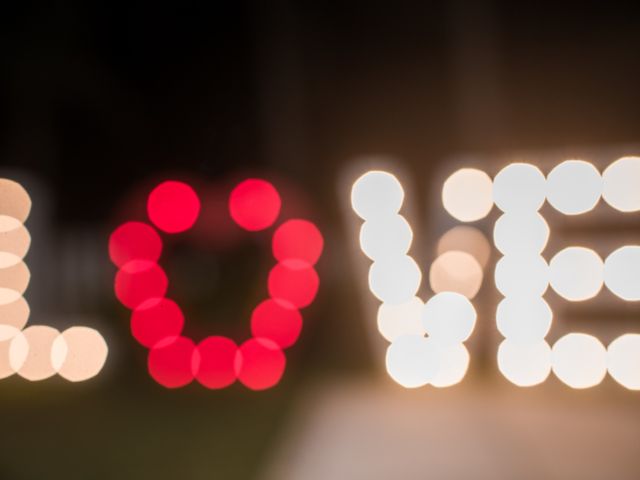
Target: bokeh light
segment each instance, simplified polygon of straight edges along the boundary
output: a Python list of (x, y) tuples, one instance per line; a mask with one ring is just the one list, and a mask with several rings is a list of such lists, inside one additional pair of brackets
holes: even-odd
[(252, 390), (262, 390), (270, 388), (276, 385), (280, 380), (284, 372), (286, 361), (285, 355), (275, 342), (262, 338), (251, 338), (242, 344), (236, 357), (236, 371), (238, 378), (243, 385)]
[(166, 388), (178, 388), (189, 384), (194, 378), (194, 373), (199, 367), (199, 358), (194, 354), (195, 350), (194, 342), (190, 339), (185, 337), (180, 336), (178, 337), (168, 338), (163, 341), (156, 344), (150, 349), (148, 356), (148, 370), (152, 378)]
[(607, 367), (610, 375), (620, 384), (626, 388), (632, 390), (640, 390), (640, 334), (626, 334), (617, 338), (609, 344), (607, 352)]
[(26, 325), (30, 315), (30, 308), (24, 297), (20, 296), (18, 299), (10, 303), (0, 305), (0, 326), (10, 326), (21, 330)]
[(496, 176), (493, 183), (493, 198), (497, 206), (504, 212), (533, 212), (539, 210), (545, 201), (546, 189), (546, 180), (540, 169), (532, 165), (524, 163), (513, 163), (502, 169)]
[(106, 361), (108, 353), (108, 347), (102, 335), (97, 331), (91, 328), (78, 326), (74, 326), (61, 333), (53, 342), (51, 350), (51, 361), (53, 369), (62, 377), (71, 382), (85, 381), (96, 376), (102, 369)]
[(460, 294), (452, 292), (442, 292), (434, 296), (425, 303), (422, 314), (422, 318), (423, 326), (429, 337), (440, 345), (446, 345), (464, 342), (471, 334), (475, 326), (477, 315), (473, 306), (469, 300), (464, 296)]
[(10, 360), (11, 366), (19, 375), (28, 380), (33, 381), (43, 380), (52, 376), (57, 372), (52, 362), (52, 347), (54, 342), (61, 332), (49, 326), (39, 325), (34, 325), (27, 328), (13, 337), (9, 350)]
[(271, 183), (261, 179), (247, 179), (236, 186), (232, 191), (229, 198), (229, 211), (231, 216), (236, 223), (243, 228), (249, 231), (258, 231), (269, 227), (275, 222), (280, 212), (281, 206), (281, 201), (279, 193)]
[[(6, 325), (2, 325), (1, 329), (2, 333), (0, 340), (0, 380), (14, 375), (16, 371), (12, 365), (10, 357), (10, 348), (12, 341), (12, 339), (20, 333), (20, 329)], [(24, 357), (20, 360), (21, 364), (16, 366), (20, 367), (24, 361)]]
[[(25, 292), (29, 284), (30, 278), (30, 272), (25, 262), (21, 260), (19, 263), (5, 268), (0, 268), (0, 288), (17, 292), (20, 296)], [(8, 302), (0, 302), (1, 303), (10, 303)]]
[(413, 233), (409, 224), (405, 218), (400, 215), (394, 214), (387, 216), (373, 219), (365, 222), (361, 227), (359, 239), (361, 250), (371, 259), (375, 261), (390, 257), (396, 255), (403, 255), (407, 253), (411, 245), (413, 238)]
[(605, 169), (603, 173), (603, 190), (602, 195), (605, 201), (612, 207), (623, 212), (633, 212), (640, 211), (640, 182), (640, 157), (623, 157), (614, 162)]
[(536, 212), (518, 212), (514, 213), (508, 213), (501, 215), (495, 223), (493, 233), (494, 243), (497, 249), (504, 255), (533, 254), (540, 254), (545, 248), (549, 239), (550, 231), (548, 224), (542, 216)]
[(11, 217), (0, 215), (0, 268), (6, 268), (18, 264), (26, 255), (30, 247), (31, 239), (29, 232), (21, 222)]
[(271, 297), (275, 299), (281, 299), (291, 303), (298, 308), (303, 308), (311, 304), (315, 298), (319, 287), (319, 278), (314, 268), (307, 263), (297, 260), (286, 260), (275, 265), (271, 270), (268, 277), (268, 290)]
[(504, 337), (514, 344), (529, 344), (538, 343), (544, 339), (548, 333), (552, 324), (553, 316), (552, 310), (547, 303), (542, 297), (529, 296), (505, 297), (498, 305), (496, 315), (496, 320), (497, 328)]
[(603, 181), (600, 174), (593, 164), (582, 160), (567, 160), (554, 167), (547, 177), (547, 200), (558, 211), (566, 215), (576, 215), (583, 214), (593, 209), (597, 204), (601, 196), (603, 187)]
[(437, 246), (437, 255), (441, 255), (446, 252), (451, 251), (461, 251), (471, 254), (481, 266), (484, 270), (488, 262), (491, 254), (491, 247), (487, 238), (480, 230), (475, 227), (464, 225), (458, 225), (447, 231), (439, 240)]
[(443, 185), (442, 194), (442, 200), (445, 210), (453, 217), (463, 222), (471, 222), (479, 220), (487, 216), (493, 207), (492, 186), (492, 180), (486, 173), (480, 170), (469, 168), (463, 168), (455, 172), (447, 178)]
[(604, 265), (601, 258), (593, 250), (582, 247), (568, 247), (557, 253), (551, 260), (549, 264), (549, 274), (550, 284), (556, 293), (570, 301), (582, 301), (595, 297), (601, 289), (603, 284)]
[(391, 343), (387, 349), (386, 358), (386, 368), (389, 375), (395, 382), (406, 388), (417, 388), (428, 384), (435, 376), (440, 367), (437, 347), (434, 342), (420, 335), (404, 335), (398, 337)]
[(401, 184), (395, 176), (387, 172), (379, 171), (369, 171), (361, 176), (354, 182), (351, 193), (351, 202), (353, 210), (362, 218), (366, 220), (371, 220), (385, 216), (396, 214), (401, 208), (404, 198), (404, 191)]
[(131, 331), (134, 338), (142, 345), (147, 347), (151, 347), (168, 337), (176, 337), (181, 334), (184, 324), (184, 316), (179, 306), (172, 300), (165, 298), (160, 298), (156, 297), (145, 300), (134, 309), (131, 316)]
[(503, 257), (497, 262), (495, 270), (495, 283), (498, 290), (505, 296), (524, 296), (529, 295), (538, 296), (542, 296), (547, 289), (549, 282), (548, 266), (545, 260), (539, 255), (511, 255)]
[(518, 386), (523, 387), (528, 387), (540, 384), (546, 380), (551, 370), (551, 349), (546, 341), (542, 340), (534, 343), (524, 344), (514, 342), (508, 339), (504, 339), (500, 344), (497, 357), (498, 365), (500, 371), (509, 381)]
[(0, 178), (0, 215), (4, 215), (15, 218), (23, 224), (28, 217), (30, 212), (32, 203), (29, 195), (25, 189), (18, 183), (12, 180), (4, 178)]
[(251, 321), (251, 331), (254, 337), (259, 338), (265, 338), (270, 340), (277, 344), (280, 348), (288, 348), (296, 342), (300, 334), (302, 327), (302, 316), (293, 304), (281, 299), (268, 299), (259, 304), (252, 312)]
[(448, 251), (437, 257), (431, 265), (429, 275), (429, 280), (432, 291), (435, 293), (450, 291), (459, 293), (470, 299), (474, 298), (482, 285), (483, 275), (482, 267), (474, 257), (469, 253), (458, 251)]
[(400, 304), (408, 301), (415, 296), (419, 288), (421, 282), (422, 276), (420, 269), (412, 257), (405, 256), (396, 256), (379, 261), (374, 262), (370, 268), (368, 279), (371, 292), (383, 302), (393, 304)]
[(115, 280), (115, 292), (116, 296), (121, 303), (130, 309), (134, 309), (148, 299), (162, 297), (165, 295), (168, 287), (168, 280), (166, 275), (162, 268), (156, 263), (144, 260), (134, 260), (124, 265), (118, 270)]
[(274, 256), (278, 261), (282, 262), (286, 260), (301, 260), (313, 266), (318, 261), (323, 249), (323, 238), (319, 230), (313, 223), (306, 220), (296, 219), (288, 220), (279, 226), (274, 233), (272, 241), (272, 248)]
[(633, 246), (629, 245), (620, 248), (611, 253), (606, 259), (604, 265), (604, 281), (608, 289), (617, 296), (627, 301), (640, 301), (640, 246)]
[(109, 242), (109, 253), (111, 261), (118, 267), (122, 267), (127, 263), (134, 260), (145, 260), (156, 263), (159, 259), (162, 251), (162, 241), (156, 230), (146, 223), (138, 222), (128, 222), (121, 225), (110, 235)]
[(552, 368), (556, 376), (564, 383), (572, 388), (579, 389), (592, 387), (599, 384), (607, 373), (607, 351), (600, 341), (593, 336), (581, 333), (570, 333), (560, 338), (554, 345), (552, 351)]
[(462, 381), (465, 376), (469, 366), (470, 358), (467, 348), (460, 343), (438, 347), (439, 367), (435, 375), (430, 382), (434, 387), (443, 388), (452, 386)]
[(177, 233), (185, 231), (192, 227), (197, 219), (200, 211), (200, 201), (196, 193), (190, 186), (185, 183), (177, 181), (167, 181), (160, 184), (152, 190), (149, 196), (147, 204), (147, 210), (149, 218), (157, 228), (167, 233)]
[(197, 345), (196, 349), (199, 355), (199, 362), (198, 367), (195, 373), (196, 380), (205, 387), (211, 389), (219, 389), (224, 388), (234, 383), (236, 379), (235, 363), (238, 350), (237, 345), (230, 339), (220, 336), (211, 336), (206, 338)]
[(402, 335), (420, 335), (424, 336), (425, 332), (421, 318), (424, 304), (418, 297), (414, 297), (406, 303), (391, 305), (393, 304), (382, 303), (379, 307), (377, 315), (377, 323), (380, 334), (391, 343), (398, 337)]

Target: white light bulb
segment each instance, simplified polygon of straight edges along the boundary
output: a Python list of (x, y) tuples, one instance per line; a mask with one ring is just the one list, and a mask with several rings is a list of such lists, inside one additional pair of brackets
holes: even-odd
[(571, 333), (560, 338), (554, 345), (552, 351), (552, 368), (556, 376), (563, 382), (572, 388), (579, 389), (592, 387), (599, 384), (607, 373), (607, 351), (598, 339), (590, 335), (579, 333)]
[(549, 174), (547, 178), (547, 200), (557, 210), (566, 215), (574, 215), (583, 214), (593, 209), (597, 204), (601, 196), (603, 187), (603, 181), (600, 174), (593, 164), (580, 160), (567, 160), (556, 166)]
[(423, 386), (430, 382), (435, 375), (439, 368), (439, 362), (438, 351), (436, 345), (428, 339), (422, 336), (416, 335), (403, 335), (395, 339), (393, 343), (388, 347), (386, 357), (386, 366), (388, 374), (399, 384), (407, 388), (415, 388)]
[(640, 301), (640, 246), (633, 246), (629, 245), (620, 248), (611, 253), (606, 259), (604, 265), (604, 281), (608, 289), (617, 296), (627, 301)]
[(609, 205), (618, 210), (624, 212), (633, 212), (640, 211), (640, 157), (624, 157), (614, 162), (605, 169), (603, 173), (603, 191), (602, 195), (604, 199)]
[(545, 300), (541, 297), (531, 297), (523, 296), (521, 297), (508, 297), (502, 300), (497, 307), (496, 318), (497, 327), (501, 334), (511, 342), (515, 344), (529, 344), (538, 343), (544, 339), (549, 331), (552, 323), (553, 314), (551, 309)]
[(510, 255), (501, 258), (496, 264), (495, 273), (495, 281), (497, 289), (505, 296), (542, 296), (547, 289), (549, 281), (548, 265), (544, 259), (539, 255)]
[(390, 215), (385, 217), (377, 218), (373, 220), (367, 221), (362, 225), (360, 232), (360, 246), (363, 252), (371, 259), (375, 261), (388, 257), (402, 255), (407, 253), (411, 245), (413, 237), (413, 233), (409, 224), (403, 216), (399, 215)]
[(356, 180), (352, 188), (351, 197), (352, 208), (360, 217), (366, 220), (372, 220), (378, 218), (395, 214), (399, 211), (402, 205), (404, 197), (404, 191), (401, 184), (395, 176), (387, 172), (379, 171), (371, 171), (366, 173)]
[(545, 340), (525, 345), (513, 342), (509, 340), (503, 340), (499, 347), (497, 359), (499, 369), (504, 376), (510, 381), (516, 385), (522, 387), (530, 387), (544, 382), (548, 376), (551, 370), (551, 349)]
[(540, 169), (532, 165), (523, 163), (513, 163), (504, 168), (496, 175), (493, 185), (493, 198), (497, 206), (504, 212), (533, 212), (539, 210), (544, 203), (546, 191), (546, 180)]
[(438, 342), (439, 345), (448, 345), (463, 342), (470, 336), (474, 328), (477, 316), (475, 309), (469, 300), (464, 296), (460, 294), (452, 292), (443, 292), (433, 296), (424, 306), (422, 317), (423, 325), (430, 338)]
[(420, 286), (422, 275), (420, 270), (413, 258), (405, 255), (374, 262), (369, 271), (369, 284), (371, 292), (383, 302), (391, 304), (399, 304), (407, 302), (414, 297)]
[(555, 292), (569, 301), (582, 301), (592, 298), (598, 294), (603, 284), (604, 266), (601, 258), (593, 250), (581, 247), (568, 247), (557, 253), (549, 263), (549, 269), (550, 283)]
[(626, 334), (617, 338), (609, 345), (607, 353), (608, 370), (611, 376), (619, 383), (626, 388), (632, 390), (640, 390), (640, 335), (636, 334)]
[(546, 246), (548, 241), (550, 232), (548, 224), (542, 216), (537, 212), (514, 212), (504, 214), (499, 217), (495, 224), (493, 235), (496, 248), (505, 255), (534, 254), (540, 254)]

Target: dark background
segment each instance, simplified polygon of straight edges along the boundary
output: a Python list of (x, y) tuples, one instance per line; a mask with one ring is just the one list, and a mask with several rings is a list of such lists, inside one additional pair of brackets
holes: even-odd
[[(109, 322), (111, 356), (102, 374), (93, 381), (74, 386), (57, 379), (31, 384), (16, 378), (0, 381), (0, 478), (255, 478), (279, 434), (298, 392), (315, 379), (367, 374), (372, 368), (348, 261), (337, 189), (342, 168), (355, 156), (384, 153), (399, 157), (423, 186), (447, 158), (462, 152), (496, 153), (509, 150), (637, 143), (640, 124), (640, 16), (621, 2), (311, 2), (272, 1), (146, 2), (5, 2), (0, 9), (0, 165), (38, 176), (51, 191), (53, 224), (58, 232), (81, 227), (103, 233), (105, 257), (108, 232), (114, 227), (118, 202), (151, 179), (179, 172), (212, 181), (242, 170), (285, 178), (305, 193), (326, 239), (326, 252), (319, 265), (323, 284), (317, 301), (305, 314), (305, 330), (299, 343), (287, 353), (290, 363), (280, 387), (257, 394), (238, 386), (214, 393), (195, 385), (174, 392), (162, 389), (147, 376), (143, 351), (129, 337), (127, 313), (109, 296), (94, 308)], [(222, 292), (220, 309), (247, 312), (241, 288), (260, 283), (250, 261), (242, 267), (238, 286)], [(224, 270), (242, 258), (262, 259), (259, 247), (251, 243), (219, 259)]]

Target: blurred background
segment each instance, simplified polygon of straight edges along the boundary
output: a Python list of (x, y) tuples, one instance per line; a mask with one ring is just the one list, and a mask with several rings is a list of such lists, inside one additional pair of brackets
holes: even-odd
[[(361, 294), (365, 278), (354, 262), (356, 239), (348, 226), (347, 186), (364, 155), (392, 155), (408, 180), (417, 228), (415, 242), (421, 267), (433, 258), (433, 238), (422, 226), (437, 224), (442, 207), (436, 200), (447, 173), (460, 166), (459, 158), (502, 158), (512, 151), (578, 153), (637, 143), (640, 124), (640, 18), (632, 8), (600, 2), (298, 2), (275, 0), (268, 2), (16, 2), (4, 5), (0, 23), (0, 174), (23, 182), (33, 197), (33, 211), (27, 225), (34, 240), (27, 260), (33, 276), (27, 295), (32, 311), (30, 322), (63, 329), (78, 322), (101, 330), (111, 351), (102, 374), (90, 381), (73, 385), (58, 378), (32, 383), (16, 376), (0, 381), (0, 478), (309, 479), (535, 478), (628, 479), (640, 477), (640, 404), (636, 393), (623, 390), (608, 377), (598, 388), (574, 392), (552, 378), (534, 389), (519, 389), (500, 376), (492, 359), (497, 345), (494, 319), (482, 316), (474, 341), (482, 344), (463, 383), (448, 389), (402, 390), (381, 369), (381, 353), (370, 337), (376, 323)], [(170, 391), (153, 382), (146, 371), (146, 350), (130, 337), (129, 312), (116, 302), (107, 248), (109, 233), (124, 219), (140, 220), (138, 203), (159, 180), (174, 178), (221, 186), (250, 175), (271, 179), (282, 191), (284, 206), (315, 221), (325, 236), (325, 251), (317, 267), (322, 283), (316, 302), (303, 312), (304, 326), (299, 342), (287, 352), (287, 371), (277, 388), (255, 393), (238, 384), (218, 392), (196, 384)], [(163, 260), (188, 319), (187, 331), (196, 337), (220, 332), (244, 340), (252, 306), (266, 294), (265, 278), (273, 262), (261, 238), (243, 234), (231, 244), (173, 242)], [(481, 288), (494, 289), (489, 275)]]

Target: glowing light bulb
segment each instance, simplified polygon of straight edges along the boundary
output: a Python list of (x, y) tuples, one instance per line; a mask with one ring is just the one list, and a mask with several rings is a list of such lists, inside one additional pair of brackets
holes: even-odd
[(640, 157), (623, 157), (614, 162), (605, 169), (603, 173), (603, 190), (602, 195), (605, 201), (612, 207), (623, 212), (633, 212), (640, 211), (640, 182)]
[(378, 330), (385, 339), (392, 343), (398, 337), (404, 335), (417, 335), (422, 336), (426, 333), (422, 324), (421, 316), (424, 304), (418, 297), (414, 297), (407, 302), (401, 304), (393, 305), (385, 303), (381, 304), (378, 310), (377, 319)]
[(499, 217), (495, 224), (493, 234), (495, 246), (499, 251), (505, 255), (540, 254), (546, 247), (549, 237), (550, 232), (548, 224), (542, 216), (536, 212), (518, 212), (516, 213), (508, 213)]
[(410, 226), (404, 217), (397, 215), (390, 215), (385, 217), (379, 218), (365, 222), (362, 226), (360, 232), (360, 246), (362, 251), (371, 259), (375, 261), (380, 260), (396, 255), (403, 255), (407, 253), (411, 245), (413, 238), (413, 233)]
[(503, 257), (497, 262), (495, 272), (495, 281), (497, 289), (505, 296), (542, 296), (548, 288), (549, 278), (548, 266), (545, 260), (539, 255), (510, 255)]
[(496, 175), (493, 185), (493, 198), (497, 206), (504, 212), (534, 212), (540, 209), (544, 202), (546, 190), (546, 180), (540, 169), (530, 164), (520, 163), (514, 163), (505, 167)]
[(381, 217), (396, 214), (401, 208), (404, 198), (404, 191), (401, 184), (395, 176), (387, 172), (377, 171), (371, 171), (366, 173), (356, 180), (352, 188), (351, 195), (351, 201), (353, 210), (362, 218), (366, 220), (370, 220)]
[(601, 258), (593, 250), (581, 247), (568, 247), (557, 253), (552, 259), (549, 265), (550, 284), (557, 293), (569, 301), (582, 301), (595, 297), (602, 288), (604, 267)]
[(520, 296), (518, 297), (508, 297), (503, 299), (498, 305), (496, 315), (496, 319), (497, 327), (501, 334), (514, 345), (519, 344), (531, 344), (538, 343), (545, 338), (551, 327), (553, 314), (551, 309), (545, 300), (540, 297), (534, 297)]
[(462, 381), (466, 374), (469, 366), (470, 359), (468, 350), (462, 343), (443, 346), (439, 346), (438, 350), (439, 362), (439, 367), (436, 373), (430, 382), (434, 387), (441, 388), (452, 386)]
[(640, 359), (640, 335), (636, 334), (626, 334), (617, 338), (609, 345), (607, 353), (607, 367), (610, 375), (620, 384), (626, 388), (632, 390), (640, 390)]
[(597, 205), (603, 190), (603, 181), (600, 174), (593, 164), (580, 160), (567, 160), (556, 166), (549, 174), (547, 178), (547, 200), (557, 210), (566, 215), (576, 215), (583, 214), (591, 210)]
[(484, 172), (480, 170), (469, 168), (463, 168), (453, 173), (444, 183), (442, 191), (442, 199), (444, 207), (448, 213), (457, 219), (463, 222), (471, 222), (479, 220), (487, 216), (493, 207), (492, 188), (492, 182), (489, 176)]
[(464, 342), (471, 334), (474, 328), (477, 316), (475, 309), (469, 300), (464, 296), (460, 294), (452, 292), (443, 292), (434, 296), (425, 303), (422, 316), (423, 325), (430, 338), (442, 345), (454, 344)]
[(420, 269), (414, 260), (410, 257), (405, 255), (374, 262), (369, 271), (369, 284), (371, 292), (383, 302), (391, 304), (399, 304), (407, 302), (414, 297), (420, 286), (422, 275)]
[(418, 335), (403, 335), (395, 339), (390, 345), (387, 350), (386, 359), (386, 367), (388, 373), (394, 381), (406, 388), (415, 388), (423, 386), (430, 382), (437, 372), (439, 368), (439, 358), (437, 346), (428, 339)]
[(604, 282), (609, 290), (619, 297), (627, 301), (640, 301), (640, 246), (624, 246), (611, 253), (606, 259), (604, 265)]
[(62, 377), (71, 382), (85, 381), (96, 376), (102, 369), (107, 359), (108, 349), (106, 342), (99, 332), (91, 328), (75, 326), (66, 330), (56, 337), (51, 346), (51, 363), (53, 368)]
[(528, 387), (540, 384), (546, 380), (551, 370), (551, 349), (546, 341), (542, 340), (534, 343), (524, 344), (517, 343), (507, 339), (501, 342), (498, 351), (498, 367), (502, 374), (511, 382), (520, 387)]
[(429, 279), (431, 288), (435, 293), (445, 292), (449, 291), (459, 293), (470, 299), (474, 298), (482, 285), (483, 275), (482, 267), (472, 255), (466, 252), (454, 251), (448, 251), (437, 257), (430, 267)]
[(449, 251), (461, 251), (471, 254), (481, 266), (484, 270), (487, 264), (491, 254), (491, 247), (485, 235), (478, 229), (474, 227), (465, 225), (459, 225), (452, 228), (442, 235), (437, 244), (437, 254), (440, 255)]
[(571, 333), (560, 338), (554, 345), (552, 351), (552, 368), (556, 376), (563, 382), (572, 388), (579, 389), (592, 387), (599, 384), (607, 373), (607, 351), (600, 341), (593, 336), (580, 333)]

